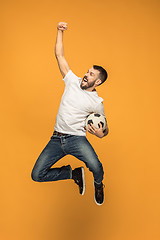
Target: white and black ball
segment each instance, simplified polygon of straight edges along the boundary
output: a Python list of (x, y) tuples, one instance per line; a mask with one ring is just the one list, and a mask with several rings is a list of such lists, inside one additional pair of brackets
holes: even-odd
[(85, 124), (86, 130), (88, 130), (88, 124), (92, 124), (91, 123), (97, 128), (101, 127), (100, 126), (99, 122), (100, 123), (102, 124), (103, 132), (106, 128), (107, 124), (106, 118), (101, 114), (97, 113), (93, 113), (89, 115), (88, 115), (86, 119)]

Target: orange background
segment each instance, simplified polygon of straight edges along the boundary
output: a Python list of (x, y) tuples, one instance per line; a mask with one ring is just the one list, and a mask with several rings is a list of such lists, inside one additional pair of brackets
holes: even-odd
[[(160, 215), (159, 171), (160, 163), (159, 149), (160, 131), (159, 123), (160, 119), (159, 107), (160, 97), (159, 91), (160, 83), (159, 75), (160, 35), (159, 31), (160, 11), (160, 2), (155, 0), (145, 0), (79, 1), (53, 1), (49, 0), (41, 1), (11, 1), (7, 0), (0, 3), (1, 27), (0, 49), (1, 55), (1, 135), (0, 199), (1, 213), (1, 220), (0, 224), (2, 240), (48, 240), (52, 239), (59, 240), (91, 240), (151, 239), (155, 240), (160, 239), (159, 225)], [(109, 76), (106, 83), (97, 88), (98, 93), (104, 100), (104, 106), (110, 132), (108, 136), (100, 139), (90, 134), (87, 134), (89, 140), (95, 149), (104, 166), (105, 202), (101, 207), (97, 206), (94, 201), (93, 176), (86, 167), (86, 193), (82, 197), (78, 192), (78, 188), (72, 180), (43, 183), (38, 183), (31, 180), (31, 171), (40, 153), (48, 142), (53, 132), (57, 112), (64, 89), (64, 85), (54, 53), (57, 29), (57, 24), (61, 21), (68, 22), (68, 29), (64, 34), (64, 46), (65, 56), (71, 69), (77, 76), (82, 77), (93, 64), (102, 65), (108, 72)], [(61, 166), (69, 163), (73, 168), (84, 164), (72, 156), (67, 156), (58, 162), (55, 166)]]

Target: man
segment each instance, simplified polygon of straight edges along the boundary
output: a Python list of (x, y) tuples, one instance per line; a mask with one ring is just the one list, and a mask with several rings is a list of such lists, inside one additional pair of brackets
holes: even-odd
[[(39, 156), (32, 171), (31, 177), (35, 181), (41, 182), (50, 181), (55, 181), (65, 179), (73, 179), (75, 183), (79, 186), (79, 191), (82, 196), (85, 191), (85, 183), (84, 168), (80, 167), (73, 170), (70, 165), (64, 166), (60, 168), (51, 168), (58, 160), (68, 154), (72, 155), (84, 162), (89, 169), (93, 174), (95, 191), (94, 198), (97, 205), (101, 205), (104, 201), (104, 194), (103, 190), (104, 186), (102, 182), (104, 173), (102, 164), (99, 160), (97, 155), (86, 137), (85, 120), (88, 115), (93, 112), (102, 114), (104, 115), (103, 99), (99, 97), (95, 89), (95, 88), (103, 83), (107, 78), (107, 73), (105, 69), (99, 66), (95, 65), (90, 69), (88, 71), (83, 78), (83, 80), (75, 75), (70, 68), (64, 56), (63, 43), (63, 31), (67, 30), (67, 23), (63, 22), (60, 22), (57, 27), (57, 36), (55, 48), (55, 54), (61, 74), (65, 83), (65, 90), (63, 95), (61, 101), (57, 116), (53, 134), (50, 139), (50, 140)], [(108, 125), (104, 132), (100, 123), (100, 129), (96, 129), (92, 124), (88, 126), (88, 132), (100, 138), (105, 137), (108, 133)]]

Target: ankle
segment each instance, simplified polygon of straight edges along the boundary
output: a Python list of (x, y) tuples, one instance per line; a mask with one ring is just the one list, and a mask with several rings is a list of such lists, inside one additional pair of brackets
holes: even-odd
[(103, 185), (102, 181), (101, 183), (98, 183), (94, 181), (94, 186), (97, 188), (101, 188)]
[(75, 170), (72, 170), (72, 179), (74, 179), (76, 175), (75, 172)]

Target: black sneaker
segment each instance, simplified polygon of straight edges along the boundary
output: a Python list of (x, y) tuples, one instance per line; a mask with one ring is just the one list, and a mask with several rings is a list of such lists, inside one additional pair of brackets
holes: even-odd
[(76, 169), (72, 170), (72, 178), (79, 187), (79, 191), (81, 195), (84, 195), (85, 191), (85, 179), (84, 168), (82, 167), (78, 167), (80, 168), (74, 168)]
[(94, 184), (95, 190), (94, 199), (97, 205), (102, 205), (104, 201), (104, 193), (103, 189), (104, 187), (103, 183), (99, 184), (96, 184), (94, 181)]

